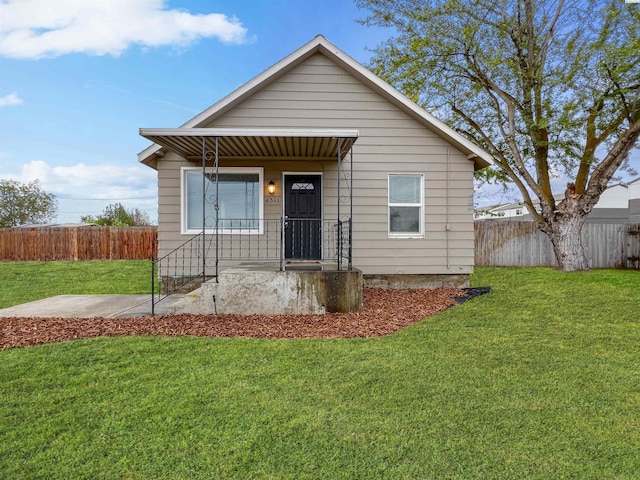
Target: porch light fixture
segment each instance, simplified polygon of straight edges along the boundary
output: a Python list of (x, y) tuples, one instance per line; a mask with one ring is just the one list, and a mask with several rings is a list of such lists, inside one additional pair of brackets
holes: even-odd
[(267, 189), (269, 194), (272, 195), (275, 193), (275, 183), (271, 180), (268, 185)]

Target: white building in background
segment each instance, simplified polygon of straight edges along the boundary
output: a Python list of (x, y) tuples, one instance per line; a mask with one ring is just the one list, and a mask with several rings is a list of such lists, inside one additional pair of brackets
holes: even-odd
[(629, 198), (629, 219), (630, 223), (640, 223), (640, 177), (633, 181), (628, 184)]
[(483, 209), (477, 209), (474, 213), (474, 219), (477, 220), (496, 219), (515, 220), (524, 220), (522, 217), (528, 214), (528, 209), (523, 202), (517, 202), (513, 203), (487, 207)]
[[(619, 184), (609, 186), (602, 194), (599, 200), (587, 218), (588, 223), (640, 223), (640, 177), (627, 185)], [(485, 220), (492, 219), (497, 220), (528, 221), (532, 219), (527, 206), (522, 202), (512, 203), (477, 209), (474, 215), (474, 220)], [(565, 195), (561, 194), (553, 196), (557, 201), (561, 201)], [(533, 206), (540, 204), (536, 201)]]

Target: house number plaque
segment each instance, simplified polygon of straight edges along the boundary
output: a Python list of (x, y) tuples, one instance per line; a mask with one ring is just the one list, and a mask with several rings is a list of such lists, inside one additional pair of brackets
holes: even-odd
[(270, 197), (265, 197), (265, 204), (281, 204), (281, 197), (269, 196)]

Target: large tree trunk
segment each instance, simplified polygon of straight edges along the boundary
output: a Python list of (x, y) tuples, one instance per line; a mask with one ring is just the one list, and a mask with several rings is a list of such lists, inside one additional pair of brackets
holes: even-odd
[[(577, 193), (575, 184), (569, 183), (565, 192), (565, 198), (557, 205), (545, 203), (542, 205), (541, 212), (537, 219), (538, 228), (550, 238), (559, 269), (569, 272), (574, 271), (588, 270), (589, 267), (582, 242), (581, 233), (586, 217), (592, 211), (592, 204), (585, 201), (585, 196)], [(598, 201), (597, 195), (594, 203)]]
[(586, 217), (579, 215), (573, 215), (555, 219), (544, 231), (550, 238), (559, 268), (565, 271), (575, 271), (588, 270), (589, 268), (583, 245), (581, 239), (582, 228)]

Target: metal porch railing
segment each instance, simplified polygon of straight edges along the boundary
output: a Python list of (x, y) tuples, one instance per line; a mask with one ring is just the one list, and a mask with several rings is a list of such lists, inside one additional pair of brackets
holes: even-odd
[[(287, 261), (298, 260), (313, 260), (336, 263), (339, 268), (350, 268), (351, 246), (351, 220), (340, 221), (333, 219), (297, 219), (281, 218), (250, 221), (244, 220), (230, 220), (220, 221), (218, 240), (218, 261), (279, 262), (282, 270)], [(211, 252), (215, 247), (215, 238), (211, 238)]]
[[(152, 261), (151, 283), (152, 291), (152, 315), (155, 315), (155, 306), (170, 295), (183, 289), (198, 280), (204, 282), (206, 278), (206, 266), (203, 255), (203, 245), (206, 240), (204, 234), (199, 233), (178, 247), (158, 259), (154, 254)], [(159, 289), (156, 284), (157, 280), (159, 284)]]
[[(155, 313), (155, 305), (171, 294), (199, 281), (203, 282), (212, 278), (217, 278), (219, 262), (278, 262), (280, 270), (284, 270), (288, 262), (301, 261), (314, 261), (335, 264), (337, 269), (352, 270), (352, 220), (320, 219), (298, 219), (280, 218), (278, 219), (257, 219), (219, 220), (217, 233), (198, 234), (186, 242), (157, 260), (152, 260), (152, 313)], [(160, 293), (156, 295), (156, 281), (159, 281)]]

